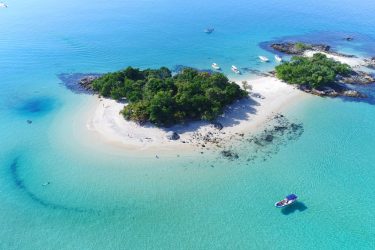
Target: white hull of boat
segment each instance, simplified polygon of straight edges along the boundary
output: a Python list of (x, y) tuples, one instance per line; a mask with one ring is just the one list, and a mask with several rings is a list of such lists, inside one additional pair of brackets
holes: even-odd
[(216, 70), (220, 70), (221, 68), (218, 64), (214, 63), (211, 65), (212, 68)]
[(277, 55), (275, 55), (275, 60), (278, 62), (282, 62), (283, 59), (281, 57)]
[(231, 69), (234, 73), (239, 74), (241, 73), (236, 66), (232, 65)]
[(263, 62), (268, 62), (269, 60), (267, 57), (263, 56), (259, 56), (259, 59)]

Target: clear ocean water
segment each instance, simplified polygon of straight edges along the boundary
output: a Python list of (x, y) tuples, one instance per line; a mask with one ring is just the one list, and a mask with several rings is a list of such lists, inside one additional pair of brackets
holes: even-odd
[[(303, 124), (303, 133), (292, 141), (281, 137), (280, 142), (255, 152), (253, 147), (244, 143), (238, 147), (240, 159), (236, 161), (225, 160), (212, 153), (188, 157), (141, 157), (87, 138), (77, 129), (80, 113), (92, 100), (92, 96), (75, 94), (65, 88), (57, 77), (59, 73), (102, 72), (112, 71), (131, 65), (143, 68), (150, 67), (185, 65), (206, 69), (214, 61), (222, 65), (229, 77), (233, 77), (228, 69), (232, 65), (266, 71), (274, 66), (257, 63), (257, 56), (261, 54), (273, 56), (259, 45), (265, 41), (297, 38), (331, 43), (337, 50), (375, 57), (375, 0), (353, 0), (229, 1), (132, 0), (94, 1), (45, 1), (37, 0), (23, 1), (7, 0), (9, 7), (0, 11), (0, 249), (277, 249), (375, 249), (375, 209), (372, 203), (375, 199), (375, 115), (374, 86), (365, 89), (371, 98), (362, 102), (314, 97), (291, 108), (286, 115), (292, 121)], [(273, 203), (292, 191), (300, 195), (300, 203), (291, 209), (275, 209)], [(208, 36), (202, 31), (207, 27), (215, 27), (215, 32)], [(346, 35), (355, 36), (353, 43), (341, 40)], [(258, 156), (252, 161), (245, 161), (250, 154)], [(43, 187), (48, 180), (51, 184)]]

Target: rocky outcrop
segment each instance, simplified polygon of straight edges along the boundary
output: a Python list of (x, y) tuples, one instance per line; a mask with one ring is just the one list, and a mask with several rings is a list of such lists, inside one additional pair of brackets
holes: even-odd
[(329, 45), (319, 44), (309, 44), (297, 42), (286, 42), (282, 43), (274, 43), (270, 45), (274, 50), (287, 54), (292, 55), (301, 55), (307, 50), (314, 50), (326, 52), (330, 51), (330, 47)]
[(365, 66), (372, 69), (375, 69), (375, 57), (371, 57), (373, 58), (365, 59), (364, 58)]
[(339, 96), (343, 97), (362, 98), (366, 98), (367, 96), (356, 90), (350, 89), (349, 88), (342, 85), (336, 84), (332, 84), (332, 85), (320, 88), (319, 89), (311, 88), (305, 85), (298, 86), (299, 89), (307, 93), (309, 93), (315, 95), (325, 97), (323, 96), (332, 97), (339, 97)]
[(75, 93), (80, 94), (93, 94), (94, 92), (92, 89), (91, 85), (93, 81), (101, 76), (101, 74), (93, 73), (62, 73), (57, 75), (60, 80), (61, 80), (61, 84), (65, 86), (68, 89)]
[(361, 71), (352, 71), (349, 75), (345, 76), (337, 76), (336, 79), (338, 83), (351, 84), (360, 84), (364, 85), (368, 84), (375, 83), (375, 77), (369, 73)]
[(283, 43), (274, 43), (270, 45), (273, 49), (279, 52), (290, 55), (303, 55), (305, 51), (312, 50), (327, 53), (331, 55), (333, 55), (350, 58), (356, 58), (356, 56), (354, 55), (350, 55), (341, 53), (331, 50), (331, 46), (324, 44), (312, 44), (297, 42), (285, 42)]
[(98, 76), (92, 75), (88, 75), (84, 77), (79, 80), (79, 83), (84, 89), (89, 90), (93, 90), (92, 88), (92, 84), (94, 80), (98, 79)]
[(180, 137), (178, 133), (173, 131), (171, 131), (167, 133), (166, 138), (169, 140), (176, 140), (180, 139)]

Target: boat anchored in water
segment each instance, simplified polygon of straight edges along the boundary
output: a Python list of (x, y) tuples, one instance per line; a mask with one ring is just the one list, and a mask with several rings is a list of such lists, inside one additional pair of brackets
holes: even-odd
[(49, 180), (48, 182), (43, 183), (42, 186), (46, 186), (50, 184)]
[(220, 70), (221, 68), (217, 63), (213, 63), (211, 66), (212, 68), (216, 70)]
[(282, 57), (278, 56), (280, 55), (275, 55), (275, 60), (278, 62), (282, 62), (283, 61)]
[(203, 31), (207, 34), (212, 34), (210, 33), (214, 32), (214, 28), (207, 28)]
[(267, 57), (263, 56), (259, 56), (259, 59), (263, 62), (268, 62), (269, 60)]
[(232, 65), (231, 68), (232, 71), (237, 74), (241, 74), (240, 70), (236, 67), (237, 66)]
[(290, 194), (286, 196), (285, 199), (284, 199), (280, 201), (275, 203), (275, 207), (280, 208), (287, 206), (293, 203), (298, 199), (297, 195), (293, 194)]

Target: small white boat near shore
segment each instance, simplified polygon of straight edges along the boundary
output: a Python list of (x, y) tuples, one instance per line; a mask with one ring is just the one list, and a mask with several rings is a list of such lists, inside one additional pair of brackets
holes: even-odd
[(282, 62), (283, 61), (282, 57), (278, 56), (280, 55), (275, 55), (275, 60), (278, 62)]
[(269, 62), (269, 59), (267, 57), (263, 56), (259, 56), (259, 58), (261, 61), (262, 62)]
[(212, 63), (211, 67), (216, 70), (220, 70), (222, 68), (216, 63)]
[(0, 2), (0, 8), (6, 8), (9, 6), (7, 4)]
[(237, 74), (241, 74), (240, 70), (236, 67), (237, 66), (232, 65), (231, 68), (232, 71)]

